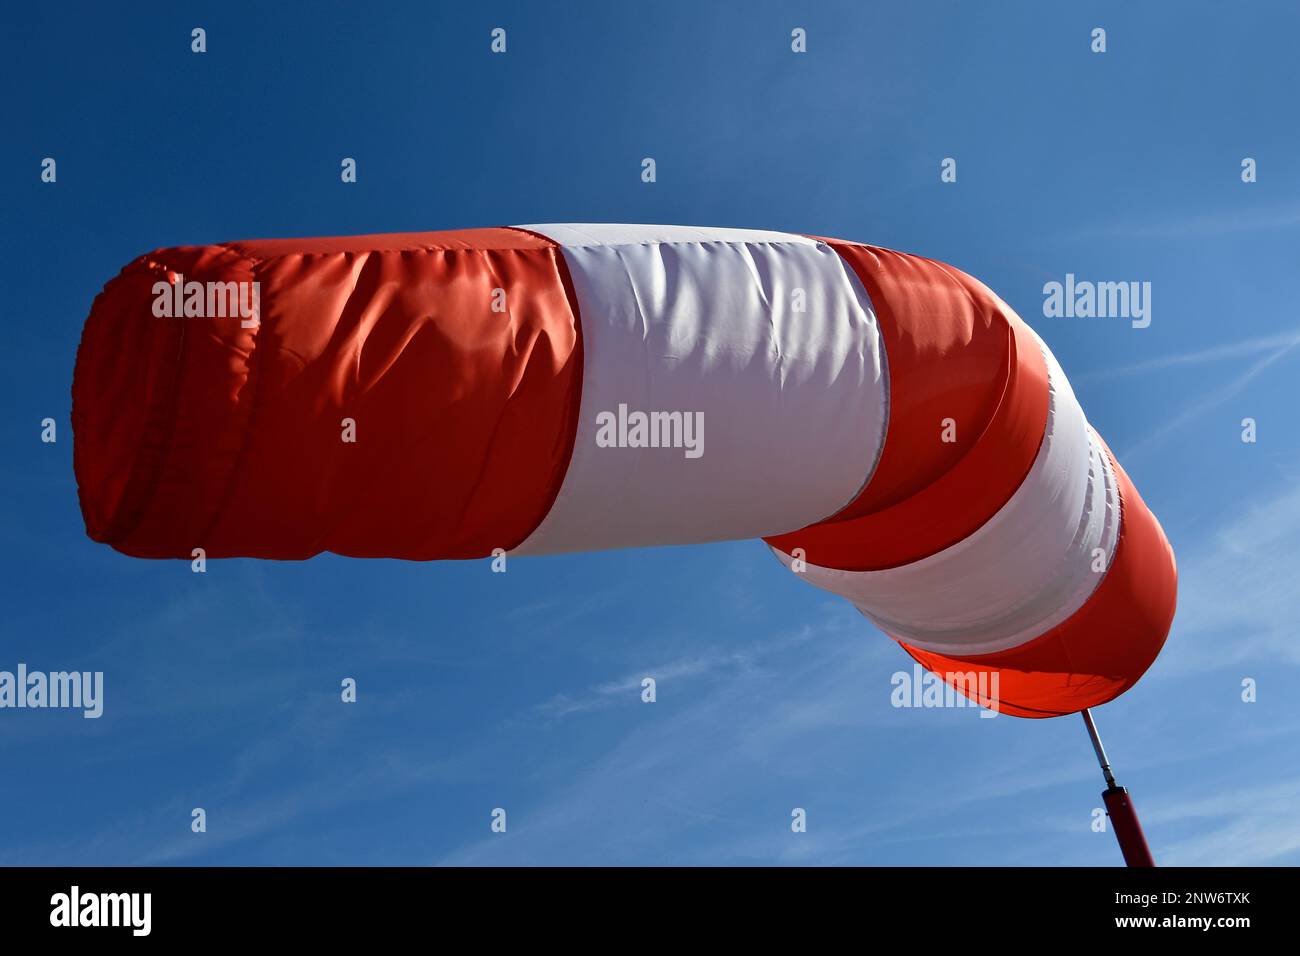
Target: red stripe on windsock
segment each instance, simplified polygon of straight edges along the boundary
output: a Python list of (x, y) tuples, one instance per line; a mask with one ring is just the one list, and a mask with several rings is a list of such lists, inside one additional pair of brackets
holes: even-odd
[[(321, 552), (420, 559), (477, 557), (520, 544), (548, 512), (568, 466), (576, 429), (583, 364), (579, 319), (565, 260), (554, 242), (509, 228), (435, 233), (263, 241), (163, 250), (132, 262), (97, 298), (83, 333), (73, 384), (76, 476), (89, 536), (140, 557), (190, 557), (193, 547), (209, 555), (301, 559)], [(195, 282), (260, 282), (260, 326), (243, 329), (239, 318), (158, 318), (153, 313), (153, 284), (173, 274)], [(343, 419), (355, 421), (356, 442), (343, 442)], [(505, 312), (493, 311), (494, 289), (503, 289)]]
[[(1005, 303), (975, 279), (936, 261), (875, 247), (824, 239), (852, 268), (868, 291), (881, 330), (889, 378), (888, 430), (877, 468), (855, 500), (833, 517), (805, 529), (764, 539), (787, 554), (801, 547), (809, 564), (844, 570), (876, 570), (907, 564), (941, 551), (976, 531), (1010, 499), (1032, 466), (1043, 437), (1049, 408), (1047, 367), (1036, 340)], [(955, 441), (944, 441), (947, 419), (955, 424)]]
[(1134, 685), (1152, 664), (1166, 640), (1176, 608), (1177, 575), (1174, 554), (1157, 520), (1142, 500), (1133, 484), (1107, 447), (1120, 486), (1121, 524), (1115, 555), (1098, 588), (1077, 612), (1062, 624), (1034, 640), (1005, 652), (961, 659), (902, 645), (913, 658), (960, 689), (966, 678), (952, 679), (950, 675), (976, 673), (977, 681), (966, 686), (997, 689), (996, 710), (1016, 716), (1039, 718), (1066, 715), (1110, 701)]

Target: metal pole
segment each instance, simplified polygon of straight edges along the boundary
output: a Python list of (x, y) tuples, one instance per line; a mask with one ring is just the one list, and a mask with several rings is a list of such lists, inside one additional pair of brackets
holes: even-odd
[(1155, 867), (1155, 863), (1127, 790), (1116, 783), (1109, 761), (1089, 709), (1084, 708), (1081, 712), (1102, 772), (1108, 786), (1102, 796), (1126, 864), (1130, 867)]
[(1109, 764), (1108, 758), (1092, 717), (1090, 710), (1085, 708), (1081, 712), (1101, 769), (1108, 786), (1112, 788), (1116, 786), (1116, 782)]

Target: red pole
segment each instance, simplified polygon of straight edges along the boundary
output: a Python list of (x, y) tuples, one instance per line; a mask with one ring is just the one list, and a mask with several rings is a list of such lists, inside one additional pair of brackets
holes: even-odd
[(1132, 802), (1127, 790), (1116, 783), (1106, 754), (1089, 709), (1083, 709), (1082, 715), (1108, 788), (1102, 796), (1127, 867), (1152, 867), (1156, 865), (1146, 840)]

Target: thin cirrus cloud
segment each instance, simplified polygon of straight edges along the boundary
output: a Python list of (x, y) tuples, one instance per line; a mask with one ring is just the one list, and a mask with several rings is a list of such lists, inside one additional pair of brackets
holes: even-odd
[(1245, 358), (1263, 354), (1275, 358), (1281, 358), (1294, 347), (1300, 344), (1300, 329), (1280, 334), (1256, 337), (1236, 342), (1224, 343), (1207, 348), (1157, 357), (1146, 361), (1091, 371), (1078, 376), (1080, 382), (1095, 381), (1174, 368), (1213, 363), (1238, 358)]
[(1070, 233), (1071, 237), (1077, 239), (1151, 239), (1172, 240), (1267, 231), (1293, 228), (1300, 224), (1300, 202), (1287, 205), (1272, 205), (1247, 209), (1237, 207), (1188, 215), (1174, 216), (1161, 220), (1148, 220), (1137, 222), (1114, 222)]
[[(1300, 336), (1249, 354), (1265, 351), (1263, 357), (1253, 363), (1243, 372), (1219, 387), (1208, 391), (1200, 401), (1189, 403), (1182, 412), (1132, 445), (1123, 450), (1120, 457), (1127, 460), (1148, 452), (1181, 428), (1202, 418), (1205, 413), (1225, 403), (1241, 392), (1258, 376), (1292, 352), (1300, 342)], [(1174, 363), (1178, 356), (1166, 357), (1166, 363)]]
[(712, 676), (737, 675), (755, 670), (763, 658), (771, 658), (775, 653), (806, 643), (814, 637), (814, 628), (805, 625), (791, 634), (737, 648), (704, 648), (697, 652), (601, 683), (576, 693), (559, 693), (537, 706), (536, 711), (542, 717), (557, 720), (575, 714), (598, 710), (631, 700), (636, 701), (643, 688), (643, 681), (648, 677), (658, 682), (681, 681)]
[(1224, 865), (1254, 866), (1280, 863), (1300, 851), (1300, 825), (1295, 810), (1300, 804), (1300, 777), (1293, 777), (1274, 784), (1254, 787), (1246, 796), (1233, 786), (1207, 796), (1201, 796), (1154, 808), (1147, 813), (1150, 824), (1160, 826), (1176, 823), (1190, 824), (1193, 828), (1189, 835), (1165, 847), (1162, 862), (1177, 866), (1201, 866)]
[(1189, 548), (1180, 565), (1180, 605), (1170, 646), (1177, 652), (1165, 655), (1161, 670), (1172, 674), (1209, 670), (1231, 664), (1249, 662), (1274, 667), (1280, 663), (1300, 666), (1300, 643), (1295, 640), (1296, 582), (1300, 577), (1300, 488), (1287, 487), (1253, 506)]
[[(920, 718), (889, 707), (890, 673), (903, 667), (905, 659), (846, 606), (842, 611), (827, 610), (818, 624), (749, 648), (743, 673), (729, 673), (730, 657), (719, 656), (711, 668), (684, 661), (676, 669), (695, 678), (715, 674), (722, 678), (692, 692), (679, 707), (632, 728), (574, 778), (557, 782), (512, 816), (509, 837), (484, 836), (440, 857), (443, 865), (593, 863), (644, 860), (679, 863), (864, 862), (873, 847), (902, 840), (918, 822), (1013, 792), (1076, 780), (1092, 772), (1083, 760), (1044, 773), (1055, 757), (1046, 739), (1005, 756), (1004, 774), (960, 789), (938, 788), (922, 804), (908, 803), (892, 784), (882, 790), (870, 783), (873, 761), (888, 760), (887, 778), (894, 778), (892, 756), (901, 738), (926, 724), (954, 719), (981, 722), (975, 709)], [(757, 827), (746, 816), (756, 812), (749, 796), (776, 781), (789, 788), (792, 800), (815, 800), (818, 825), (799, 837), (789, 832), (786, 807), (765, 808), (771, 817)], [(629, 680), (599, 686), (597, 698), (636, 696)], [(826, 784), (823, 771), (828, 762), (839, 768), (833, 776), (844, 784)], [(826, 805), (846, 801), (853, 809), (843, 816)]]

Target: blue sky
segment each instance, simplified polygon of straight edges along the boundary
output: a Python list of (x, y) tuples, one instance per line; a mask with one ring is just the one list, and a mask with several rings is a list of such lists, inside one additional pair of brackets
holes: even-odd
[[(1296, 383), (1300, 370), (1300, 180), (1295, 5), (951, 3), (313, 4), (308, 14), (281, 4), (132, 4), (128, 16), (100, 4), (9, 4), (1, 15), (4, 143), (0, 172), (6, 348), (0, 351), (0, 669), (104, 670), (105, 714), (0, 710), (0, 864), (774, 863), (1115, 865), (1114, 837), (1089, 828), (1102, 785), (1080, 720), (980, 719), (972, 709), (893, 710), (889, 677), (911, 662), (851, 608), (787, 575), (760, 542), (515, 560), (503, 576), (483, 562), (423, 564), (321, 557), (301, 564), (217, 560), (200, 576), (183, 563), (131, 560), (85, 538), (71, 469), (70, 380), (80, 329), (96, 291), (135, 255), (159, 246), (250, 238), (437, 229), (548, 221), (666, 222), (778, 229), (868, 241), (945, 260), (983, 279), (1040, 332), (1066, 369), (1085, 408), (1162, 522), (1180, 560), (1180, 608), (1166, 652), (1135, 690), (1095, 714), (1161, 863), (1300, 864), (1300, 640), (1300, 440)], [(1042, 317), (1043, 285), (1065, 276), (1152, 282), (1152, 323)], [(489, 54), (489, 30), (507, 28), (508, 53)], [(359, 182), (339, 183), (341, 157), (358, 159)], [(658, 703), (640, 703), (641, 677), (658, 678)], [(339, 703), (341, 678), (359, 681), (357, 704)], [(206, 27), (209, 53), (190, 53), (192, 27)], [(207, 809), (208, 833), (190, 833), (190, 808)], [(791, 28), (807, 29), (808, 54), (790, 53)], [(942, 158), (958, 159), (958, 182), (939, 182)], [(508, 832), (489, 832), (492, 808), (507, 808)], [(791, 808), (807, 809), (808, 833), (790, 832)], [(1106, 27), (1108, 52), (1091, 54), (1089, 32)], [(60, 422), (57, 444), (40, 443), (44, 417)], [(58, 183), (39, 182), (45, 156), (58, 159)], [(1258, 160), (1258, 183), (1241, 182), (1242, 158)], [(1258, 442), (1240, 441), (1242, 418), (1258, 420)], [(657, 159), (658, 182), (640, 182), (644, 156)], [(1240, 701), (1245, 677), (1258, 680), (1258, 702)]]

